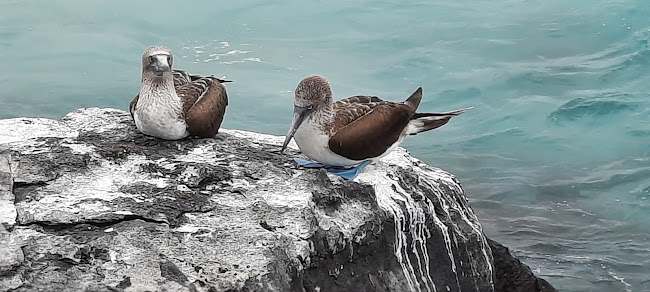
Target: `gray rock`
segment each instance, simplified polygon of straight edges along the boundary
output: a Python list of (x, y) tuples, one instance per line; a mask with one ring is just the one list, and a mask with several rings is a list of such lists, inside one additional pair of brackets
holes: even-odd
[(488, 239), (488, 242), (491, 248), (494, 260), (494, 277), (496, 280), (494, 286), (496, 291), (510, 292), (525, 291), (529, 291), (552, 292), (556, 291), (554, 287), (544, 279), (538, 278), (533, 274), (529, 267), (523, 264), (517, 259), (510, 254), (508, 248), (495, 241)]
[[(215, 139), (160, 140), (138, 134), (128, 113), (115, 109), (86, 108), (70, 113), (60, 121), (45, 119), (0, 119), (0, 290), (25, 291), (495, 291), (494, 259), (489, 245), (459, 183), (453, 175), (427, 165), (399, 149), (378, 163), (369, 166), (354, 181), (347, 181), (320, 170), (298, 168), (288, 156), (278, 154), (282, 137), (222, 129)], [(293, 144), (289, 156), (299, 155)], [(500, 285), (508, 280), (495, 279)]]

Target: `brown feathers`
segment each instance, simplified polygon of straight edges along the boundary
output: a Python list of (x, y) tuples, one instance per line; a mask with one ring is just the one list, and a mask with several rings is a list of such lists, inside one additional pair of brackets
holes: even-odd
[(464, 113), (467, 109), (443, 113), (415, 113), (422, 98), (422, 88), (420, 87), (403, 103), (384, 101), (375, 96), (356, 96), (336, 102), (331, 106), (334, 114), (334, 120), (328, 130), (331, 136), (328, 146), (335, 153), (352, 160), (364, 160), (382, 155), (395, 143), (406, 135), (414, 135), (437, 128), (444, 125), (454, 116)]
[(212, 137), (216, 135), (225, 115), (225, 110), (228, 103), (228, 99), (225, 87), (220, 83), (219, 79), (212, 77), (203, 77), (177, 88), (177, 93), (183, 100), (184, 104), (183, 111), (188, 130), (191, 136), (208, 137)]
[(397, 141), (408, 124), (415, 110), (402, 103), (386, 102), (375, 96), (356, 96), (333, 103), (333, 110), (336, 114), (331, 130), (333, 135), (329, 141), (329, 147), (331, 151), (352, 160), (363, 160), (381, 155)]

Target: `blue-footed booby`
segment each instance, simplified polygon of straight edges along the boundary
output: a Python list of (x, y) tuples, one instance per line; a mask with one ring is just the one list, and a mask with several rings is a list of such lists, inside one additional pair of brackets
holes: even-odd
[(290, 128), (283, 144), (281, 152), (285, 150), (292, 137), (304, 155), (317, 162), (326, 166), (335, 166), (346, 167), (360, 165), (364, 167), (371, 161), (375, 161), (388, 154), (398, 146), (407, 135), (414, 135), (443, 126), (453, 117), (463, 113), (472, 107), (443, 113), (417, 113), (416, 111), (422, 98), (422, 87), (418, 88), (405, 102), (395, 102), (385, 101), (375, 96), (355, 96), (334, 102), (330, 85), (326, 79), (320, 76), (310, 76), (301, 81), (295, 91), (293, 118)]
[(168, 140), (182, 139), (188, 136), (214, 137), (217, 133), (223, 119), (228, 101), (226, 90), (222, 83), (229, 82), (212, 76), (204, 77), (198, 75), (188, 74), (185, 70), (172, 70), (173, 56), (168, 48), (161, 46), (154, 46), (147, 49), (142, 56), (142, 76), (140, 93), (130, 102), (130, 111), (137, 128), (144, 134)]

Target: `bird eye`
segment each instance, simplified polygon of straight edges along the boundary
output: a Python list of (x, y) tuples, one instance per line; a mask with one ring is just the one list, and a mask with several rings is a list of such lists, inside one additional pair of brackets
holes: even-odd
[(154, 63), (155, 61), (155, 56), (149, 56), (149, 61), (150, 63)]
[(167, 56), (167, 61), (170, 66), (172, 65), (172, 56)]
[(314, 106), (312, 105), (311, 105), (306, 108), (309, 110), (313, 110)]

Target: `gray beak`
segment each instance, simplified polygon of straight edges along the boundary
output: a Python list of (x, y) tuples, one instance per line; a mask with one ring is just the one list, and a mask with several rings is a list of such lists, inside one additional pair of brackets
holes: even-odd
[(294, 110), (293, 119), (289, 130), (284, 141), (280, 154), (285, 151), (288, 144), (304, 120), (313, 110), (306, 107), (300, 107), (294, 105)]
[(158, 62), (151, 65), (151, 68), (153, 72), (156, 76), (163, 76), (164, 72), (170, 72), (171, 70), (172, 69), (168, 66), (163, 64), (161, 64)]
[(168, 62), (168, 56), (166, 55), (158, 54), (160, 55), (155, 55), (150, 57), (150, 62), (149, 67), (154, 74), (159, 77), (162, 76), (166, 72), (171, 72), (171, 67), (169, 63)]

